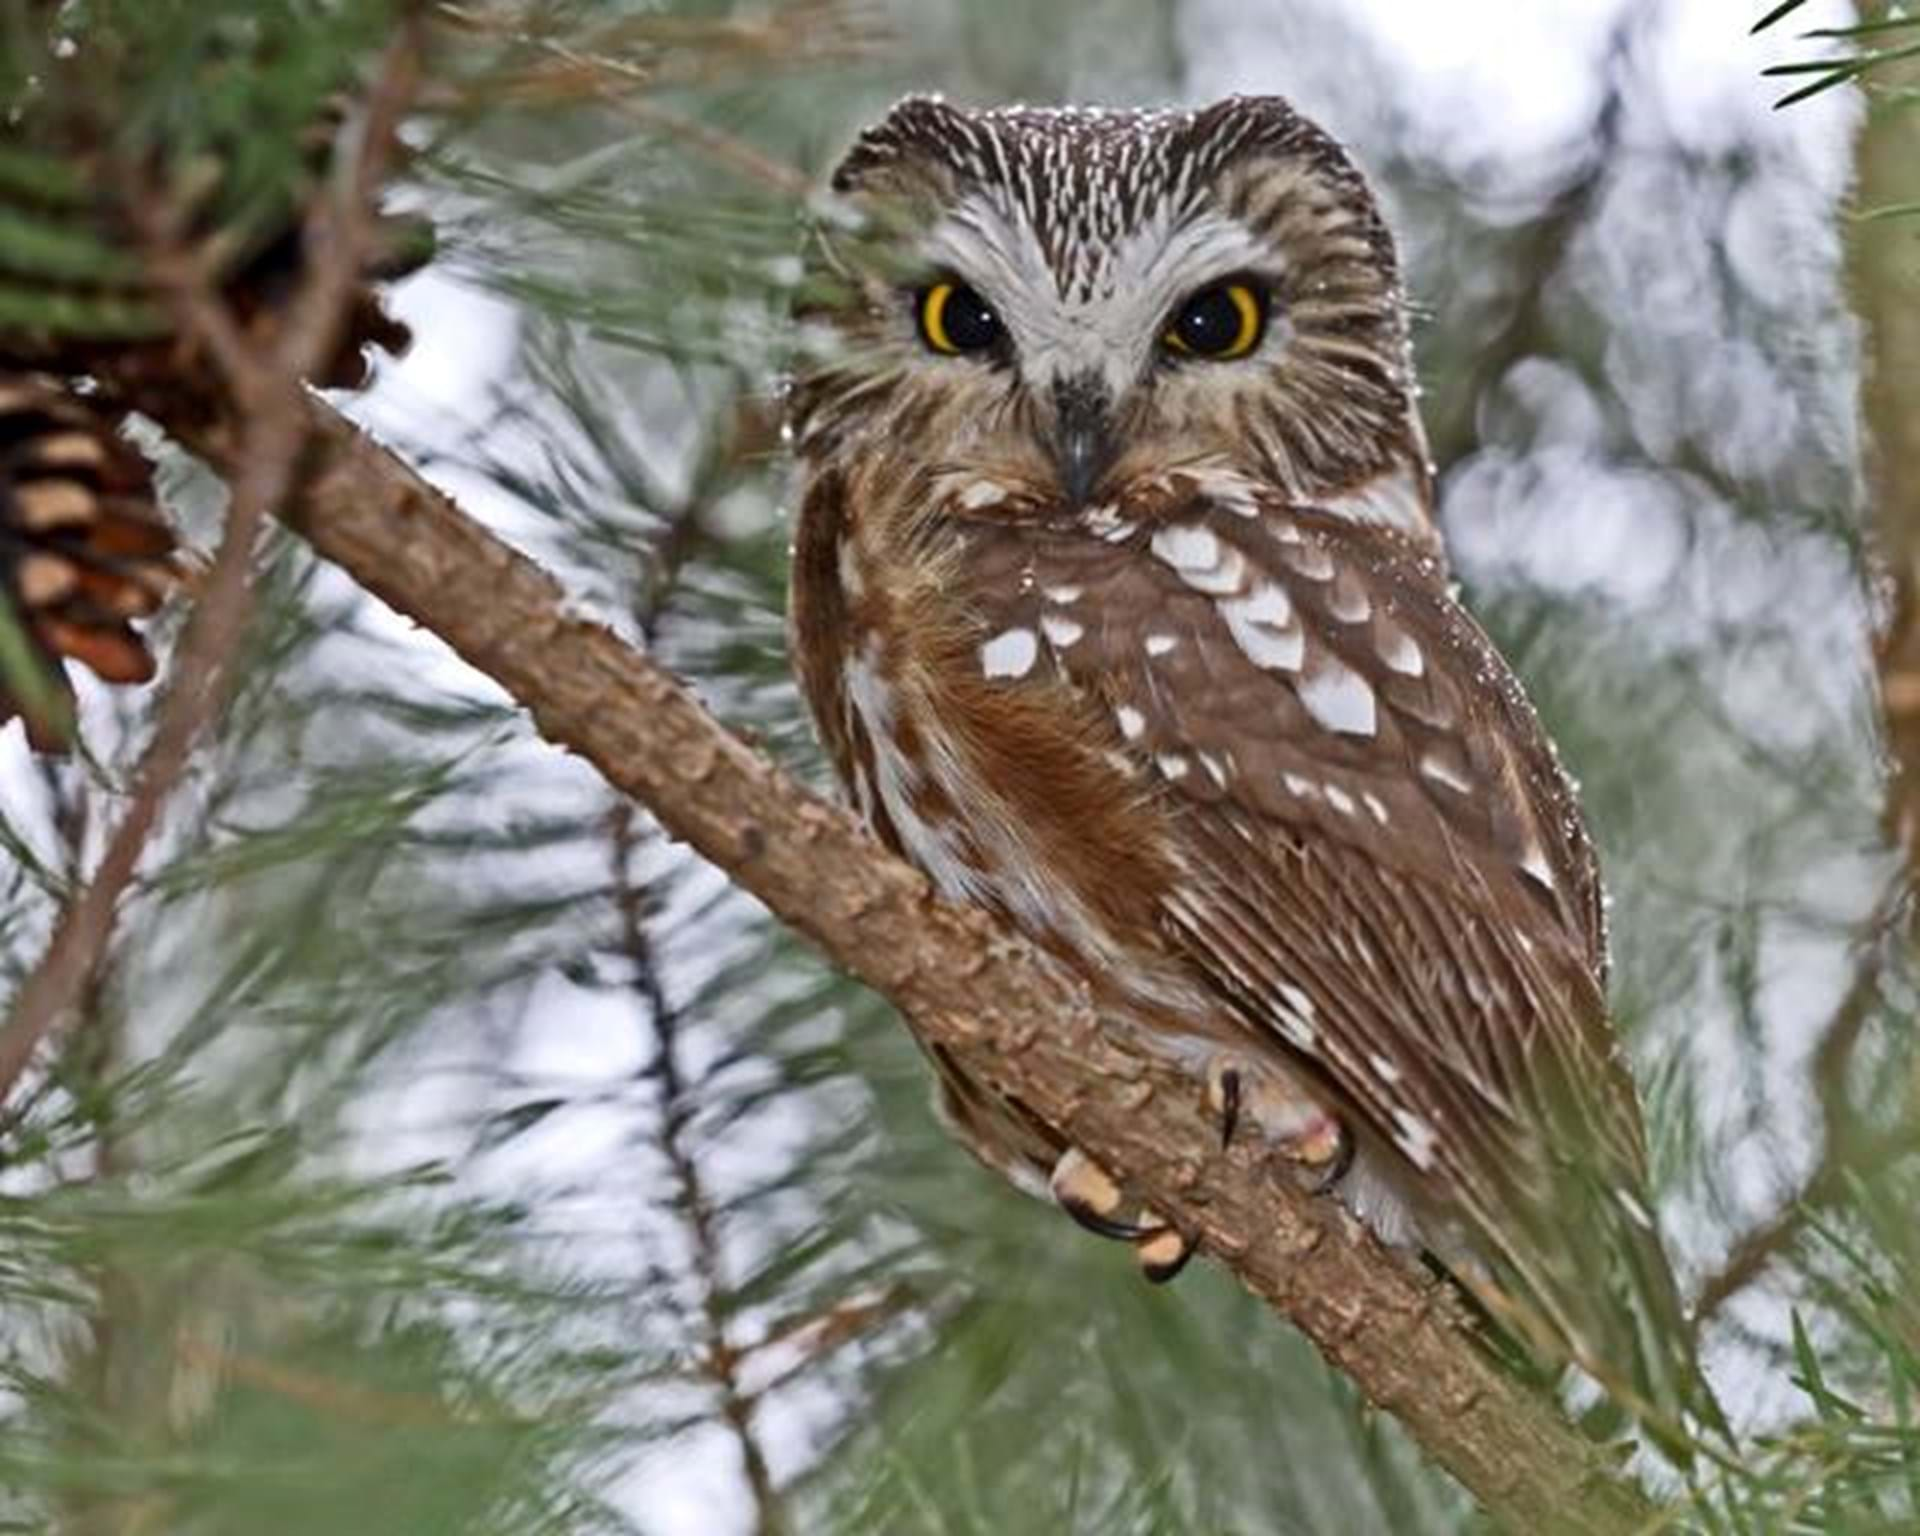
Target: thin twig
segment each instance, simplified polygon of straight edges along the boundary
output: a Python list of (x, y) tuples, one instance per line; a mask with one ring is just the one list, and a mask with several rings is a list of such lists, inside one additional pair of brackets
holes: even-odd
[(1850, 1094), (1855, 1056), (1867, 1026), (1880, 1006), (1888, 966), (1908, 920), (1904, 884), (1876, 913), (1848, 990), (1823, 1031), (1811, 1059), (1811, 1072), (1822, 1122), (1819, 1146), (1798, 1186), (1772, 1216), (1740, 1237), (1719, 1267), (1698, 1288), (1692, 1311), (1695, 1332), (1703, 1331), (1733, 1297), (1757, 1282), (1770, 1266), (1788, 1253), (1816, 1214), (1846, 1192), (1850, 1177), (1885, 1165), (1915, 1146), (1915, 1133), (1910, 1127), (1890, 1135), (1863, 1137), (1855, 1129)]
[(658, 1084), (659, 1118), (657, 1141), (679, 1195), (674, 1207), (684, 1217), (702, 1338), (701, 1373), (715, 1392), (721, 1419), (737, 1445), (754, 1512), (754, 1536), (780, 1536), (787, 1528), (783, 1507), (753, 1420), (754, 1400), (742, 1387), (739, 1368), (742, 1354), (730, 1337), (726, 1307), (730, 1291), (713, 1202), (704, 1170), (688, 1138), (694, 1110), (682, 1060), (681, 1015), (667, 995), (649, 925), (653, 892), (632, 880), (632, 865), (644, 843), (637, 806), (623, 797), (609, 817), (614, 867), (615, 901), (621, 916), (623, 946), (633, 970), (633, 983), (651, 1022), (656, 1048), (648, 1073)]
[[(630, 798), (616, 796), (608, 817), (614, 896), (633, 984), (653, 1032), (655, 1051), (647, 1072), (659, 1089), (657, 1144), (679, 1194), (672, 1206), (683, 1218), (698, 1309), (702, 1351), (699, 1370), (716, 1395), (720, 1418), (735, 1441), (753, 1510), (755, 1536), (782, 1536), (789, 1523), (754, 1421), (755, 1397), (742, 1383), (743, 1349), (734, 1344), (727, 1311), (731, 1288), (706, 1173), (690, 1134), (697, 1103), (686, 1079), (682, 1047), (683, 1016), (669, 997), (651, 924), (658, 908), (655, 889), (634, 879), (634, 865), (656, 833)], [(707, 521), (711, 506), (740, 471), (736, 431), (724, 430), (710, 441), (692, 486), (668, 516), (639, 577), (635, 619), (641, 640), (655, 650), (680, 573), (708, 538)]]
[(87, 886), (63, 913), (47, 951), (21, 988), (0, 1039), (0, 1101), (9, 1095), (43, 1040), (61, 1025), (102, 960), (113, 931), (117, 908), (198, 738), (219, 712), (229, 684), (232, 658), (252, 611), (254, 553), (266, 516), (292, 489), (308, 422), (301, 380), (321, 366), (335, 347), (371, 244), (372, 193), (383, 175), (398, 121), (415, 88), (419, 65), (419, 29), (406, 22), (386, 52), (370, 98), (359, 151), (347, 186), (318, 202), (305, 232), (310, 265), (283, 327), (266, 356), (245, 341), (206, 275), (178, 244), (174, 210), (162, 205), (147, 209), (152, 254), (185, 338), (208, 349), (244, 422), (241, 452), (235, 463), (224, 537), (173, 659), (171, 684), (159, 708), (154, 734), (139, 764), (129, 801)]

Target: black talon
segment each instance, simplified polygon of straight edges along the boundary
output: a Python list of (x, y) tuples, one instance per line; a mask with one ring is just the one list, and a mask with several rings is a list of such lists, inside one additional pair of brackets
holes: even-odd
[(1335, 1187), (1350, 1169), (1355, 1156), (1356, 1146), (1354, 1138), (1343, 1128), (1341, 1132), (1337, 1152), (1325, 1169), (1317, 1170), (1308, 1190), (1309, 1194), (1320, 1195)]
[(1220, 1087), (1222, 1102), (1222, 1117), (1220, 1145), (1223, 1152), (1230, 1147), (1240, 1116), (1243, 1086), (1241, 1074), (1237, 1068), (1228, 1067), (1221, 1072)]
[(1153, 1261), (1142, 1251), (1142, 1243), (1136, 1243), (1136, 1257), (1140, 1264), (1143, 1277), (1156, 1286), (1168, 1284), (1182, 1272), (1197, 1250), (1197, 1245), (1172, 1228), (1153, 1229), (1151, 1237), (1142, 1241), (1151, 1241), (1156, 1238), (1178, 1244), (1178, 1251), (1169, 1261)]
[(1082, 1205), (1062, 1200), (1059, 1207), (1077, 1224), (1085, 1230), (1103, 1238), (1133, 1242), (1160, 1229), (1121, 1221), (1101, 1215)]

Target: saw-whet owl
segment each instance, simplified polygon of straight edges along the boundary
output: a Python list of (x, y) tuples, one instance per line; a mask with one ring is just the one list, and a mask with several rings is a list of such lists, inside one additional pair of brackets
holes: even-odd
[[(1103, 1012), (1204, 1080), (1227, 1134), (1255, 1135), (1395, 1243), (1426, 1248), (1537, 1351), (1575, 1359), (1647, 1412), (1678, 1411), (1696, 1377), (1687, 1333), (1647, 1193), (1643, 1125), (1605, 1001), (1606, 947), (1600, 877), (1573, 790), (1511, 670), (1454, 594), (1437, 525), (1394, 246), (1366, 182), (1338, 143), (1277, 98), (1231, 98), (1199, 111), (964, 109), (914, 97), (857, 139), (832, 184), (857, 214), (820, 231), (806, 324), (829, 341), (793, 380), (791, 419), (801, 472), (790, 608), (796, 672), (837, 773), (874, 833), (954, 901), (988, 908), (1077, 973)], [(1047, 1127), (933, 1052), (947, 1119), (976, 1156), (1098, 1230), (1134, 1241), (1150, 1276), (1176, 1272), (1189, 1242)]]

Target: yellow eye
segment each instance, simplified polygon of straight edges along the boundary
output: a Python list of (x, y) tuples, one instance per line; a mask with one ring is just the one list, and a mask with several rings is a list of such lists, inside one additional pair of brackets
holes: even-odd
[(944, 279), (922, 291), (918, 297), (917, 309), (920, 330), (925, 343), (936, 352), (953, 355), (989, 350), (1001, 340), (1004, 330), (998, 317), (982, 297), (968, 285)]
[(1198, 291), (1178, 310), (1164, 335), (1165, 344), (1175, 353), (1228, 361), (1245, 356), (1256, 347), (1263, 333), (1267, 310), (1265, 289), (1243, 280), (1229, 280)]

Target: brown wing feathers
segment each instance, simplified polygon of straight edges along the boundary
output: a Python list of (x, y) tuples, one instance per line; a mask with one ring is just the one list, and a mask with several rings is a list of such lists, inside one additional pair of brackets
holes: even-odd
[(1670, 1278), (1644, 1221), (1644, 1158), (1632, 1086), (1614, 1052), (1603, 1000), (1604, 942), (1596, 868), (1567, 787), (1506, 666), (1414, 550), (1262, 497), (1252, 518), (1195, 490), (1189, 500), (1106, 518), (1101, 538), (1037, 523), (982, 531), (969, 568), (982, 628), (1036, 623), (1056, 673), (1098, 698), (1112, 719), (1114, 740), (1162, 789), (1184, 874), (1161, 898), (1167, 942), (1197, 966), (1253, 1033), (1304, 1059), (1378, 1142), (1393, 1149), (1445, 1217), (1465, 1219), (1475, 1245), (1537, 1311), (1535, 1339), (1566, 1333), (1590, 1364), (1637, 1343), (1605, 1338), (1608, 1309), (1569, 1257), (1564, 1219), (1611, 1239), (1651, 1310), (1678, 1321)]

